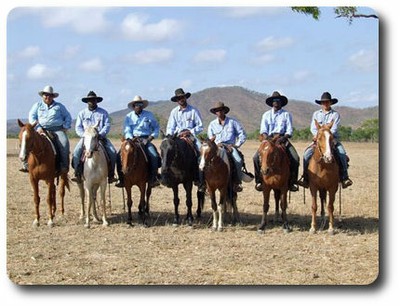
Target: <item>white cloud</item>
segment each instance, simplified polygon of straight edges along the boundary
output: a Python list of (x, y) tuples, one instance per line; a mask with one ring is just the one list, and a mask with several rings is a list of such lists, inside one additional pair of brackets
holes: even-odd
[(206, 62), (220, 62), (224, 61), (227, 52), (223, 49), (210, 49), (208, 50), (204, 50), (197, 53), (194, 58), (194, 61), (203, 63)]
[(18, 53), (18, 57), (23, 58), (33, 58), (40, 54), (40, 48), (37, 46), (29, 46), (19, 52)]
[(75, 46), (67, 46), (66, 49), (65, 49), (62, 57), (65, 59), (69, 59), (73, 58), (78, 54), (81, 49), (82, 48), (78, 45), (73, 45)]
[(292, 38), (288, 37), (277, 38), (273, 36), (269, 36), (260, 41), (256, 44), (256, 49), (261, 52), (268, 52), (274, 50), (288, 47), (292, 45), (293, 45), (294, 41)]
[(127, 39), (139, 41), (156, 41), (156, 42), (168, 40), (175, 37), (175, 35), (179, 33), (182, 27), (180, 22), (176, 20), (172, 19), (163, 19), (156, 23), (147, 23), (148, 16), (135, 14), (130, 14), (126, 16), (121, 25), (121, 29), (124, 36)]
[(226, 14), (228, 17), (235, 18), (250, 18), (256, 16), (267, 16), (269, 17), (275, 15), (279, 15), (287, 11), (287, 8), (271, 7), (231, 7), (226, 9)]
[(173, 56), (173, 51), (170, 49), (164, 48), (160, 48), (158, 49), (150, 49), (139, 51), (126, 57), (126, 60), (137, 64), (147, 64), (165, 62), (171, 60)]
[(50, 68), (43, 64), (36, 64), (31, 67), (28, 70), (26, 74), (26, 76), (30, 79), (42, 79), (46, 78), (53, 77), (55, 73), (55, 70)]
[(360, 71), (366, 72), (369, 71), (375, 71), (377, 66), (377, 61), (376, 52), (375, 52), (368, 50), (361, 50), (354, 54), (349, 57), (349, 62), (351, 66)]
[(268, 53), (266, 54), (265, 54), (258, 56), (252, 60), (251, 59), (251, 63), (257, 65), (261, 65), (273, 62), (277, 58), (273, 55)]
[(102, 59), (96, 58), (89, 60), (82, 63), (79, 66), (80, 69), (87, 72), (101, 72), (103, 69), (104, 68), (101, 60)]

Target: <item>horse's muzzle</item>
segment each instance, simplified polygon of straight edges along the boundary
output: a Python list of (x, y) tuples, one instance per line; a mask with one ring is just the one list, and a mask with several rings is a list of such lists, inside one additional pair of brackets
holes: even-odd
[(273, 171), (271, 167), (266, 167), (268, 168), (261, 168), (261, 174), (266, 176), (272, 174)]

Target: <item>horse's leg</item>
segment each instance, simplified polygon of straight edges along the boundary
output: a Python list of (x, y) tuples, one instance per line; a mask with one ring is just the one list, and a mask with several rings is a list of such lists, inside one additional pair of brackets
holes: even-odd
[(92, 186), (88, 185), (85, 184), (86, 195), (88, 204), (87, 206), (85, 222), (84, 227), (89, 228), (90, 228), (90, 218), (91, 210), (93, 203), (92, 190)]
[(80, 194), (81, 202), (81, 208), (80, 215), (79, 219), (81, 220), (84, 219), (85, 215), (85, 192), (84, 188), (83, 183), (79, 183), (78, 186)]
[(199, 220), (201, 217), (201, 213), (204, 208), (205, 194), (204, 192), (197, 191), (197, 195), (198, 205), (196, 213), (196, 216)]
[(61, 213), (63, 216), (65, 211), (64, 209), (64, 205), (65, 189), (68, 188), (68, 177), (67, 173), (63, 173), (61, 176), (60, 186), (59, 193), (60, 202), (61, 208)]
[(150, 197), (152, 192), (152, 188), (147, 182), (146, 197), (146, 201), (145, 212), (148, 218), (150, 215)]
[(262, 219), (258, 229), (260, 231), (264, 231), (267, 223), (267, 215), (269, 208), (269, 200), (270, 196), (271, 188), (264, 186), (263, 193), (263, 210)]
[(33, 197), (35, 209), (35, 218), (33, 222), (34, 227), (35, 226), (39, 226), (40, 224), (39, 219), (40, 221), (40, 215), (39, 206), (40, 202), (39, 189), (39, 183), (38, 181), (33, 179), (34, 178), (30, 178), (31, 184), (33, 191), (34, 195)]
[(312, 199), (312, 204), (311, 208), (312, 212), (311, 226), (309, 232), (311, 233), (315, 233), (316, 231), (316, 220), (317, 202), (317, 191), (316, 187), (310, 186), (310, 190)]
[(125, 189), (127, 193), (127, 206), (128, 210), (127, 214), (127, 224), (131, 226), (132, 226), (132, 203), (133, 205), (132, 196), (132, 192), (131, 190), (132, 186), (125, 186)]
[(100, 185), (96, 184), (92, 186), (91, 191), (92, 204), (91, 206), (92, 210), (92, 214), (93, 218), (96, 223), (100, 223), (100, 220), (97, 213), (97, 208), (96, 203), (97, 197), (97, 193), (99, 186)]
[(218, 228), (218, 216), (216, 198), (216, 194), (215, 190), (210, 190), (209, 194), (210, 196), (210, 202), (213, 213), (213, 223), (212, 228), (213, 230), (217, 230)]
[(326, 216), (325, 211), (326, 199), (327, 193), (325, 189), (321, 189), (320, 188), (319, 193), (321, 208), (321, 221), (320, 230), (322, 230), (325, 228), (326, 222)]
[(189, 226), (192, 226), (193, 224), (194, 219), (192, 213), (192, 204), (193, 206), (192, 199), (192, 189), (193, 185), (192, 182), (190, 182), (184, 184), (184, 188), (186, 192), (186, 202), (187, 210), (186, 221)]
[(220, 198), (218, 206), (219, 219), (218, 220), (218, 231), (222, 231), (223, 230), (224, 218), (224, 214), (226, 210), (226, 204), (227, 192), (226, 188), (220, 191)]
[(109, 224), (107, 220), (106, 211), (106, 195), (107, 181), (105, 181), (101, 184), (100, 189), (101, 194), (102, 210), (102, 221), (103, 226), (108, 226)]
[(279, 219), (280, 214), (279, 213), (280, 208), (279, 207), (281, 195), (281, 190), (277, 189), (274, 189), (274, 194), (275, 206), (274, 223), (277, 223)]
[(232, 206), (232, 220), (231, 224), (234, 225), (236, 225), (237, 222), (240, 222), (240, 217), (237, 206), (237, 192), (232, 191), (232, 192), (228, 197), (227, 195), (227, 200), (229, 197), (231, 208)]
[(54, 219), (55, 209), (55, 189), (54, 180), (49, 180), (48, 182), (47, 180), (48, 192), (47, 196), (48, 214), (48, 221), (47, 225), (50, 227), (54, 226), (53, 217)]
[(329, 215), (329, 226), (328, 233), (332, 235), (334, 234), (334, 204), (336, 192), (336, 190), (330, 190), (329, 193), (328, 213)]
[(140, 192), (140, 198), (138, 208), (139, 213), (138, 213), (140, 220), (144, 226), (147, 226), (146, 221), (146, 181), (139, 186)]
[(280, 191), (281, 193), (280, 204), (282, 213), (281, 213), (283, 224), (283, 229), (286, 233), (290, 231), (290, 229), (287, 218), (287, 211), (286, 213), (287, 207), (287, 190), (285, 191)]
[(179, 198), (178, 189), (178, 185), (175, 185), (171, 188), (173, 189), (173, 193), (174, 211), (174, 216), (173, 225), (176, 226), (179, 224), (179, 202), (180, 202)]

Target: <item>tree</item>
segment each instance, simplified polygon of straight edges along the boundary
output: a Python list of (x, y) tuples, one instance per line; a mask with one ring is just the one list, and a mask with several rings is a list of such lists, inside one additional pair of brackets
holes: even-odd
[[(351, 6), (347, 7), (341, 7), (337, 6), (339, 7), (334, 7), (334, 12), (336, 16), (336, 18), (345, 18), (348, 20), (349, 24), (351, 24), (354, 18), (372, 18), (379, 19), (377, 15), (373, 14), (365, 14), (359, 13), (358, 8), (356, 7)], [(319, 18), (321, 14), (319, 7), (316, 7), (311, 6), (307, 7), (291, 7), (292, 11), (305, 14), (306, 15), (311, 15), (315, 20), (319, 20)]]

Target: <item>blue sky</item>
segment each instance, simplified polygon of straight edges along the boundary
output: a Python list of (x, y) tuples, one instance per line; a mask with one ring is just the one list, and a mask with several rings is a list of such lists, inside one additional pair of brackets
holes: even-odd
[[(335, 19), (332, 6), (323, 8), (320, 20), (316, 21), (308, 16), (292, 12), (289, 7), (63, 7), (50, 8), (40, 7), (27, 8), (17, 7), (9, 12), (7, 20), (7, 119), (26, 118), (31, 105), (40, 99), (37, 92), (47, 85), (52, 85), (60, 95), (57, 100), (65, 104), (74, 118), (85, 105), (80, 101), (91, 89), (104, 98), (102, 106), (110, 112), (124, 109), (136, 94), (151, 101), (170, 99), (177, 87), (183, 87), (185, 91), (194, 92), (210, 87), (237, 85), (263, 93), (271, 94), (275, 89), (288, 97), (313, 102), (326, 90), (339, 99), (340, 105), (359, 107), (377, 106), (379, 102), (378, 73), (379, 27), (377, 19), (357, 19), (350, 26), (345, 19)], [(365, 13), (374, 12), (368, 8), (360, 8)]]

